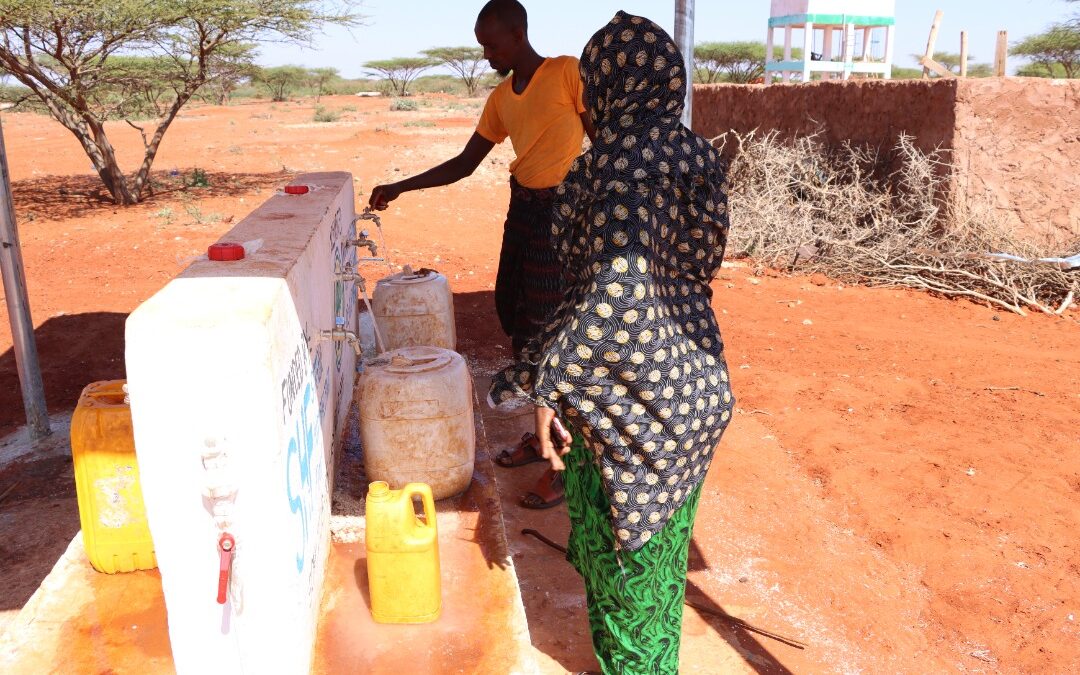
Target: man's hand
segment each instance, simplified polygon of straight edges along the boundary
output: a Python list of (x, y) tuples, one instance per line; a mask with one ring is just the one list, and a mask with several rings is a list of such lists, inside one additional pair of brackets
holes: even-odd
[(388, 208), (389, 203), (397, 198), (401, 195), (402, 191), (396, 184), (378, 185), (373, 189), (369, 199), (369, 207), (378, 210), (384, 210)]
[[(549, 461), (553, 470), (558, 471), (565, 471), (565, 465), (560, 457), (570, 452), (571, 437), (562, 425), (555, 417), (555, 411), (549, 408), (538, 406), (535, 410), (535, 433), (539, 441), (542, 456)], [(553, 430), (560, 435), (560, 449), (556, 448), (552, 438)]]

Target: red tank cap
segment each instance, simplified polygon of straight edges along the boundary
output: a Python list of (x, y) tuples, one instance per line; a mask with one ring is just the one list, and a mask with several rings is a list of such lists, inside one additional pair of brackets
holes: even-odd
[(211, 261), (236, 261), (241, 260), (245, 257), (245, 253), (243, 245), (237, 243), (227, 242), (222, 242), (211, 245), (208, 249), (208, 256)]
[(310, 187), (306, 185), (287, 185), (284, 189), (284, 193), (292, 195), (300, 195), (308, 193), (310, 191)]

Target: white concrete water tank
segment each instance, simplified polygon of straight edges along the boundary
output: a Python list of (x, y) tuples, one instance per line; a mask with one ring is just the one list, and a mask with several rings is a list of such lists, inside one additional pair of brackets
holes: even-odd
[(378, 280), (372, 299), (374, 318), (381, 333), (385, 349), (390, 350), (410, 346), (432, 346), (452, 350), (456, 349), (456, 331), (452, 293), (446, 276), (434, 270), (422, 269), (415, 272), (407, 265), (404, 271)]
[(357, 394), (360, 419), (360, 433), (368, 481), (385, 481), (394, 489), (402, 489), (407, 483), (422, 482), (431, 486), (436, 500), (462, 493), (471, 483), (475, 453), (472, 380), (463, 357), (452, 351), (436, 347), (403, 347), (387, 352), (366, 363)]

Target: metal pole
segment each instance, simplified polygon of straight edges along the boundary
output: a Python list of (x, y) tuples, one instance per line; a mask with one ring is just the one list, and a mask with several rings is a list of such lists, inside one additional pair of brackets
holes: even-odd
[(682, 116), (682, 122), (689, 129), (692, 125), (693, 84), (695, 71), (694, 64), (694, 28), (695, 0), (676, 0), (675, 9), (675, 42), (683, 54), (686, 62), (687, 84), (686, 100)]
[(10, 180), (3, 137), (2, 123), (0, 123), (0, 265), (13, 342), (14, 355), (21, 386), (28, 429), (31, 439), (36, 441), (49, 435), (51, 431), (26, 288), (23, 264), (10, 188)]

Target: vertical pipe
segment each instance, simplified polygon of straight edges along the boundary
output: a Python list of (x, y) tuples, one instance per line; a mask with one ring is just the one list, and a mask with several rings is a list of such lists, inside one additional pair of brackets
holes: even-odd
[(51, 432), (37, 352), (25, 281), (24, 271), (14, 212), (2, 125), (0, 123), (0, 265), (13, 342), (13, 347), (30, 438), (35, 441), (48, 436)]
[(675, 17), (675, 42), (684, 55), (687, 77), (687, 86), (686, 99), (682, 116), (682, 122), (687, 128), (691, 128), (693, 116), (693, 87), (695, 70), (694, 63), (694, 26), (695, 0), (676, 0)]

